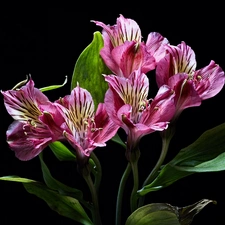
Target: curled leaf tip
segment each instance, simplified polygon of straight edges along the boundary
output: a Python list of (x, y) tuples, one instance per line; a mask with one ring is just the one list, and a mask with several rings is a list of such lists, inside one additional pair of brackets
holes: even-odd
[(46, 87), (40, 88), (40, 92), (41, 90), (42, 92), (51, 90), (56, 89), (62, 87), (66, 84), (68, 80), (68, 76), (66, 74), (64, 82), (62, 83), (64, 84), (58, 85), (53, 85)]
[(31, 79), (31, 75), (29, 74), (30, 75), (26, 75), (26, 79), (21, 81), (15, 85), (12, 89), (13, 90), (15, 90), (26, 84), (28, 81), (30, 77)]

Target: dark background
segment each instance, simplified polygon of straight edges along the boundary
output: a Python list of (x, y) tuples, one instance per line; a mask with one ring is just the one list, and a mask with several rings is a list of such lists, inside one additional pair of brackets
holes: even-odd
[[(1, 51), (2, 57), (0, 90), (8, 90), (25, 78), (27, 74), (31, 74), (37, 88), (50, 85), (63, 83), (67, 74), (69, 81), (63, 88), (47, 93), (51, 101), (70, 93), (70, 82), (75, 63), (80, 53), (92, 40), (94, 31), (102, 30), (89, 20), (96, 20), (113, 25), (119, 15), (136, 20), (142, 31), (143, 40), (147, 39), (148, 32), (157, 31), (169, 40), (171, 44), (176, 45), (184, 41), (195, 51), (197, 60), (197, 70), (208, 65), (211, 59), (225, 69), (224, 14), (223, 6), (214, 2), (210, 5), (192, 5), (152, 4), (146, 5), (121, 6), (93, 10), (81, 7), (69, 8), (23, 9), (24, 10), (2, 8), (1, 19)], [(216, 200), (218, 205), (208, 204), (195, 218), (192, 224), (210, 224), (221, 225), (225, 224), (224, 220), (225, 198), (224, 189), (225, 172), (196, 174), (183, 179), (160, 191), (152, 193), (147, 197), (147, 202), (166, 202), (179, 207), (190, 205), (204, 198)], [(22, 184), (0, 181), (0, 225), (12, 224), (16, 222), (27, 224), (38, 224), (44, 222), (54, 224), (76, 224), (71, 220), (60, 216), (49, 208), (45, 202), (26, 192)], [(216, 97), (204, 101), (200, 107), (191, 108), (184, 111), (177, 125), (177, 132), (171, 144), (171, 148), (165, 161), (172, 159), (180, 149), (190, 144), (199, 137), (202, 132), (224, 122), (224, 104), (225, 90), (222, 90)], [(101, 148), (94, 150), (102, 164), (103, 172), (102, 185), (100, 191), (100, 205), (104, 225), (114, 224), (114, 217), (116, 197), (119, 181), (126, 165), (124, 150), (110, 141), (107, 148)], [(42, 181), (42, 176), (38, 157), (26, 162), (19, 161), (9, 149), (5, 140), (5, 133), (12, 120), (4, 108), (3, 99), (1, 99), (0, 109), (1, 131), (0, 176), (14, 175)], [(69, 185), (80, 188), (85, 188), (83, 181), (76, 173), (76, 165), (67, 162), (59, 163), (48, 149), (45, 153), (46, 159), (54, 177)], [(140, 175), (141, 180), (147, 175), (158, 156), (160, 151), (160, 139), (157, 132), (147, 137), (144, 137), (141, 144)], [(154, 77), (150, 76), (150, 87), (154, 90)], [(131, 180), (126, 192), (127, 198), (132, 186)], [(124, 209), (124, 219), (128, 210)]]

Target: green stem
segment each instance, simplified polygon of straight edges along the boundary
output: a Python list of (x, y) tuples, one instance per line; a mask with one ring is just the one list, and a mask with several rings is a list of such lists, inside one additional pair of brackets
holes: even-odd
[(99, 161), (99, 160), (94, 153), (93, 151), (91, 154), (91, 158), (93, 161), (95, 165), (94, 164), (94, 168), (91, 169), (94, 170), (95, 182), (94, 184), (97, 192), (98, 192), (101, 181), (102, 175), (102, 170), (101, 165)]
[[(152, 170), (148, 176), (145, 180), (142, 186), (143, 187), (151, 183), (156, 177), (160, 168), (164, 161), (167, 154), (169, 148), (170, 142), (174, 134), (174, 127), (171, 127), (171, 130), (169, 127), (168, 129), (161, 132), (162, 142), (162, 148), (161, 153), (159, 159), (156, 164), (154, 168)], [(145, 198), (145, 196), (141, 196), (143, 197), (140, 197), (138, 207), (139, 207), (143, 206)]]
[(128, 163), (126, 168), (124, 172), (120, 182), (117, 196), (116, 209), (116, 216), (115, 225), (120, 225), (121, 223), (121, 217), (122, 203), (123, 195), (125, 187), (125, 185), (131, 171), (131, 167), (130, 163)]
[(131, 165), (133, 173), (133, 184), (134, 182), (133, 189), (131, 195), (130, 202), (131, 212), (135, 211), (137, 208), (137, 202), (138, 198), (137, 193), (139, 184), (138, 167), (138, 159), (134, 161), (129, 162), (131, 163)]
[(96, 189), (93, 182), (91, 178), (90, 171), (88, 174), (86, 169), (87, 168), (83, 169), (86, 170), (83, 174), (83, 176), (88, 186), (91, 193), (93, 206), (91, 210), (93, 222), (94, 222), (94, 225), (100, 225), (102, 224), (100, 216), (99, 207), (98, 197)]

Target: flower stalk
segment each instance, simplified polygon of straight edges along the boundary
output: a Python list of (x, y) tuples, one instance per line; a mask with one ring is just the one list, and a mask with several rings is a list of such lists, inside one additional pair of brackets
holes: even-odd
[(116, 212), (115, 221), (115, 225), (121, 225), (122, 206), (124, 190), (125, 190), (126, 183), (131, 171), (131, 165), (132, 164), (128, 163), (126, 168), (120, 181), (120, 182), (118, 190), (116, 205)]
[[(149, 184), (156, 178), (158, 173), (160, 169), (160, 168), (164, 162), (165, 159), (169, 148), (170, 142), (173, 136), (174, 136), (175, 130), (175, 124), (173, 123), (171, 123), (169, 127), (165, 130), (161, 132), (160, 131), (162, 142), (162, 147), (160, 156), (156, 164), (149, 174), (148, 176), (143, 183), (142, 187), (143, 187)], [(141, 196), (139, 199), (138, 207), (140, 207), (144, 205), (145, 196)]]
[(101, 181), (102, 175), (102, 170), (101, 165), (98, 158), (97, 157), (93, 151), (90, 156), (90, 160), (93, 160), (94, 164), (92, 169), (92, 173), (94, 169), (94, 172), (95, 180), (94, 185), (97, 192), (98, 192)]
[(91, 171), (89, 165), (90, 164), (86, 164), (80, 171), (81, 171), (82, 175), (88, 186), (91, 194), (92, 201), (93, 207), (91, 208), (91, 212), (94, 225), (100, 225), (102, 224), (100, 215), (99, 206), (98, 194), (95, 186), (91, 177)]

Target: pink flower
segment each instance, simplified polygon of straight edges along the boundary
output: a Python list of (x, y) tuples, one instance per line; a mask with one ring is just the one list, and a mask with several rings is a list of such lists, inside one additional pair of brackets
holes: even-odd
[(177, 114), (180, 114), (182, 110), (186, 108), (195, 106), (199, 106), (203, 100), (210, 98), (216, 95), (223, 88), (225, 80), (224, 72), (219, 65), (212, 61), (206, 67), (196, 70), (196, 64), (195, 54), (193, 50), (183, 42), (177, 46), (167, 45), (167, 54), (158, 64), (156, 70), (156, 79), (158, 87), (165, 84), (170, 86), (175, 92), (175, 102), (177, 110)]
[(110, 75), (105, 76), (105, 80), (109, 83), (109, 88), (105, 95), (105, 99), (106, 109), (110, 117), (116, 123), (123, 128), (128, 136), (127, 140), (128, 150), (128, 154), (136, 148), (139, 141), (143, 136), (151, 133), (155, 131), (161, 131), (167, 129), (170, 119), (174, 116), (175, 108), (173, 99), (174, 95), (168, 85), (161, 86), (157, 94), (154, 99), (150, 100), (147, 99), (149, 87), (148, 77), (138, 69), (131, 74), (129, 79), (127, 78)]
[(135, 70), (140, 69), (144, 74), (154, 69), (157, 62), (164, 56), (165, 52), (163, 46), (168, 43), (167, 39), (162, 37), (159, 33), (153, 32), (149, 34), (146, 44), (142, 41), (141, 31), (138, 24), (134, 20), (125, 18), (121, 15), (117, 20), (117, 24), (110, 26), (98, 21), (92, 21), (103, 28), (102, 34), (104, 41), (104, 46), (101, 50), (100, 53), (105, 63), (112, 72), (118, 76), (127, 77)]
[(62, 127), (64, 131), (63, 132), (65, 137), (68, 141), (74, 148), (76, 152), (77, 156), (78, 162), (81, 165), (85, 164), (92, 151), (97, 147), (101, 147), (106, 146), (106, 142), (114, 136), (118, 130), (119, 126), (114, 123), (109, 117), (105, 109), (105, 105), (102, 103), (99, 104), (95, 114), (94, 109), (94, 103), (91, 94), (86, 90), (79, 87), (79, 85), (71, 91), (71, 94), (64, 97), (55, 102), (65, 120), (65, 122)]
[(63, 139), (62, 133), (59, 127), (62, 123), (63, 119), (59, 113), (56, 108), (40, 90), (34, 87), (34, 83), (31, 78), (27, 83), (27, 84), (19, 89), (15, 90), (1, 91), (4, 97), (4, 102), (7, 112), (12, 116), (15, 121), (10, 125), (6, 133), (9, 146), (15, 153), (16, 157), (22, 160), (29, 160), (33, 158), (39, 154), (48, 144), (57, 140)]

